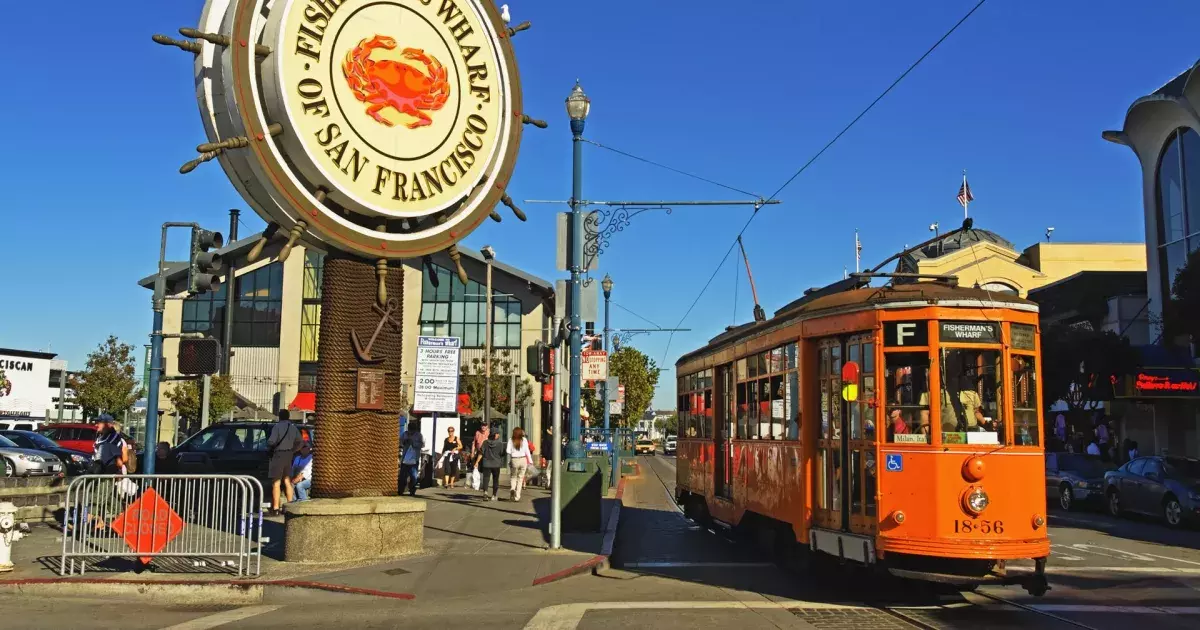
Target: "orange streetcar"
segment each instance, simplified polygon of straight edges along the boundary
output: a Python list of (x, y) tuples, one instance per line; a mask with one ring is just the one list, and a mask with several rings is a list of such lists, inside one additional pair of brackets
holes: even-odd
[[(814, 560), (829, 556), (887, 570), (893, 574), (968, 587), (986, 582), (1019, 583), (1036, 596), (1046, 592), (1045, 561), (1049, 554), (1038, 372), (1040, 364), (1037, 305), (1016, 296), (958, 287), (955, 278), (890, 274), (857, 274), (847, 280), (813, 291), (777, 312), (772, 319), (732, 328), (677, 361), (679, 418), (677, 498), (690, 516), (728, 526), (750, 526), (773, 533), (777, 552)], [(1034, 571), (1008, 574), (1006, 560), (1033, 559)], [(895, 276), (888, 287), (868, 287), (869, 275)]]

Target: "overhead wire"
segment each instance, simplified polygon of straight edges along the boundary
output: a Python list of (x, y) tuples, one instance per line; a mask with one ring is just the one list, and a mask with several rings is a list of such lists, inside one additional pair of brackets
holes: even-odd
[(609, 303), (623, 310), (637, 318), (657, 328), (664, 328), (658, 324), (620, 304), (610, 300)]
[(584, 138), (581, 140), (599, 148), (604, 149), (632, 159), (701, 181), (754, 198), (761, 199), (761, 195), (741, 189), (701, 176), (685, 171), (651, 160), (599, 143), (589, 139)]
[[(932, 45), (865, 108), (778, 188), (766, 201), (772, 201), (798, 177), (805, 171), (868, 113), (979, 9), (988, 0), (980, 0)], [(757, 216), (763, 204), (758, 204), (746, 222), (737, 233), (733, 242), (696, 297), (674, 328), (679, 328), (694, 309), (736, 246), (737, 242)], [(663, 356), (664, 364), (673, 336), (673, 332), (669, 337)]]

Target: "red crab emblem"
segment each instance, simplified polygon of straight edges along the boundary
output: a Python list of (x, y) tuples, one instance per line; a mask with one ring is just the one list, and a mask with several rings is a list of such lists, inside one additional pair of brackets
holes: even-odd
[(369, 58), (375, 48), (396, 49), (396, 39), (387, 36), (377, 35), (372, 38), (363, 40), (347, 53), (343, 66), (344, 75), (358, 100), (368, 104), (366, 113), (379, 122), (389, 127), (395, 124), (381, 116), (380, 111), (389, 107), (418, 119), (405, 125), (412, 129), (432, 124), (432, 120), (426, 112), (438, 111), (444, 106), (451, 94), (446, 69), (436, 58), (417, 48), (405, 48), (400, 51), (404, 58), (418, 62), (424, 66), (424, 71), (412, 65), (392, 60), (375, 61)]

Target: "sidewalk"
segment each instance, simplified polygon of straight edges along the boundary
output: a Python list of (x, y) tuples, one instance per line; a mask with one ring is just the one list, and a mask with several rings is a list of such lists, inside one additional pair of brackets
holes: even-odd
[[(112, 558), (89, 564), (85, 575), (59, 579), (59, 563), (62, 551), (61, 530), (39, 524), (13, 548), (14, 572), (0, 575), (0, 590), (16, 587), (28, 592), (30, 583), (51, 583), (60, 590), (64, 583), (97, 583), (114, 587), (123, 583), (170, 585), (266, 585), (307, 588), (404, 598), (435, 598), (482, 594), (532, 586), (590, 570), (603, 560), (605, 533), (563, 534), (563, 550), (550, 551), (548, 530), (550, 495), (546, 488), (526, 488), (520, 501), (508, 502), (507, 477), (503, 475), (499, 502), (487, 502), (469, 487), (452, 489), (430, 488), (419, 491), (417, 497), (426, 501), (424, 553), (408, 557), (342, 565), (310, 565), (282, 562), (283, 530), (281, 518), (264, 521), (264, 535), (271, 539), (264, 548), (260, 576), (241, 579), (215, 561), (199, 568), (189, 559), (155, 558), (153, 572), (134, 573), (135, 561), (131, 558)], [(603, 522), (607, 524), (618, 501), (604, 498)]]

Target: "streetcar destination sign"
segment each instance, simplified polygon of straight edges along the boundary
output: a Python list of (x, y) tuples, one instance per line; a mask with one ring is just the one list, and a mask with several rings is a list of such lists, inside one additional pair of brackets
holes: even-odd
[(416, 373), (413, 408), (417, 411), (454, 414), (457, 410), (457, 398), (459, 382), (461, 339), (454, 337), (434, 337), (420, 336), (418, 340), (416, 363)]
[(957, 322), (945, 321), (940, 323), (940, 339), (944, 342), (977, 343), (1000, 343), (999, 324), (991, 322)]
[(215, 155), (236, 187), (266, 221), (306, 242), (371, 258), (411, 258), (445, 249), (476, 229), (501, 199), (516, 161), (523, 122), (516, 64), (505, 24), (492, 0), (207, 0), (198, 29), (241, 45), (202, 45), (196, 64), (197, 95), (210, 144), (233, 145)]

